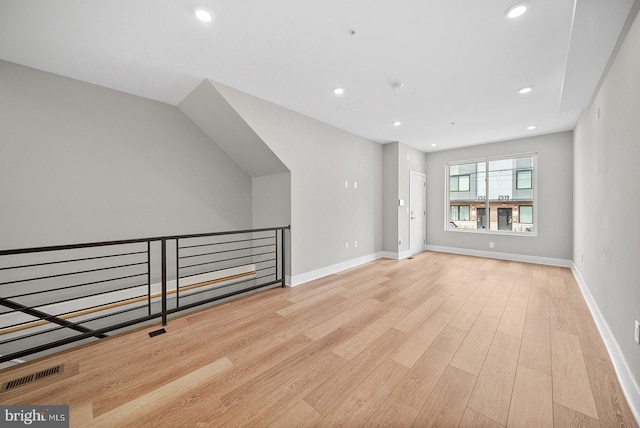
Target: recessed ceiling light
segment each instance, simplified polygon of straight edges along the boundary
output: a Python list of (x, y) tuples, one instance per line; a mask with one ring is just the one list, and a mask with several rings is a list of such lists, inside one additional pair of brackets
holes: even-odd
[(339, 88), (335, 88), (334, 91), (333, 91), (335, 95), (343, 95), (345, 93), (345, 89), (343, 88), (337, 87)]
[(533, 87), (530, 86), (526, 86), (518, 90), (519, 93), (522, 94), (526, 94), (531, 92), (533, 88)]
[(535, 125), (531, 125), (527, 127), (528, 130), (532, 130), (537, 128), (537, 126)]
[(437, 145), (437, 143), (431, 143), (431, 147), (436, 147)]
[(213, 18), (213, 14), (209, 11), (205, 9), (201, 8), (199, 8), (195, 10), (195, 14), (198, 19), (203, 22), (211, 22)]
[(523, 15), (527, 10), (527, 6), (523, 4), (517, 4), (512, 6), (505, 12), (505, 16), (509, 19), (514, 19), (519, 17)]
[(393, 124), (393, 126), (397, 127), (401, 126), (402, 122), (398, 121), (394, 121)]

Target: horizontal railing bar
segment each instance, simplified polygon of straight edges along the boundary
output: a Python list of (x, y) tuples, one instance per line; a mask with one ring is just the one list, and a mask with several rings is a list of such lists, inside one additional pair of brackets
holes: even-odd
[[(197, 288), (203, 287), (214, 284), (217, 282), (220, 282), (234, 279), (234, 275), (230, 277), (222, 278), (216, 280), (190, 285), (191, 286), (180, 287), (180, 291), (186, 291)], [(82, 321), (77, 324), (81, 324), (104, 318), (117, 314), (126, 312), (137, 309), (146, 308), (147, 304), (145, 303), (144, 305), (107, 314)], [(176, 294), (175, 289), (170, 289), (167, 294), (170, 295)], [(190, 293), (188, 296), (199, 294), (198, 291), (194, 293)], [(247, 274), (252, 274), (251, 272), (246, 274), (239, 274), (242, 276), (247, 276)], [(153, 299), (160, 296), (152, 296)], [(236, 284), (243, 282), (243, 281), (233, 283)], [(206, 291), (210, 291), (213, 289), (205, 290)]]
[(45, 279), (57, 278), (62, 277), (87, 273), (91, 273), (96, 272), (121, 268), (128, 267), (143, 265), (147, 265), (146, 261), (143, 262), (135, 263), (94, 269), (81, 271), (71, 272), (60, 274), (41, 277), (37, 277), (18, 280), (1, 283), (0, 282), (0, 286), (8, 285), (27, 282), (33, 281), (37, 281)]
[(239, 260), (253, 257), (253, 255), (249, 255), (245, 256), (226, 259), (221, 259), (213, 261), (201, 263), (193, 264), (185, 266), (180, 266), (180, 269), (184, 269), (201, 266), (212, 264), (219, 263), (227, 261)]
[(235, 231), (231, 231), (210, 233), (195, 234), (189, 235), (184, 235), (172, 236), (164, 237), (164, 239), (186, 239), (203, 237), (214, 236), (220, 236), (236, 234), (253, 233), (269, 231), (283, 230), (290, 229), (290, 226), (280, 226), (282, 227), (267, 228), (255, 229), (251, 229)]
[[(78, 325), (110, 317), (111, 316), (118, 315), (133, 311), (147, 308), (147, 304), (145, 302), (144, 304), (124, 309), (99, 316), (80, 321), (81, 322), (75, 323)], [(3, 341), (0, 341), (0, 345), (34, 337), (43, 334), (54, 332), (60, 330), (62, 330), (66, 327), (56, 327), (25, 335)], [(39, 324), (42, 325), (47, 325), (45, 324)]]
[[(108, 294), (114, 292), (122, 291), (132, 289), (146, 285), (146, 283), (142, 283), (144, 284), (140, 284), (105, 291), (84, 295), (77, 297), (49, 302), (39, 305), (30, 307), (34, 309), (49, 305), (76, 301), (80, 299), (98, 296)], [(146, 289), (144, 295), (146, 298)]]
[[(220, 269), (212, 270), (204, 272), (194, 273), (193, 275), (189, 275), (181, 276), (180, 279), (189, 278), (193, 276), (204, 275), (211, 273), (218, 272), (229, 269), (232, 269), (243, 266), (245, 265), (241, 265), (239, 266), (233, 266)], [(274, 269), (278, 267), (274, 265), (259, 269), (255, 269), (254, 272), (257, 272), (263, 270), (270, 269)], [(265, 263), (263, 262), (255, 262), (258, 263)], [(272, 261), (276, 259), (270, 259)], [(185, 266), (181, 266), (181, 270), (183, 267)], [(179, 288), (182, 289), (182, 287)]]
[[(241, 265), (237, 265), (218, 269), (205, 271), (206, 272), (200, 272), (188, 275), (180, 276), (179, 279), (183, 279), (195, 276), (218, 272), (222, 271), (236, 268), (246, 266), (245, 264)], [(263, 261), (259, 261), (251, 263), (252, 264), (264, 263), (269, 261), (273, 261), (277, 259), (274, 258)], [(263, 269), (257, 269), (254, 271), (258, 271), (266, 268), (261, 268)], [(272, 266), (268, 268), (274, 268), (277, 266)], [(185, 268), (187, 267), (181, 267), (181, 269)]]
[(265, 274), (266, 276), (277, 275), (277, 271), (269, 272), (264, 272), (268, 270), (269, 269), (266, 269), (261, 272), (260, 273), (261, 276), (258, 276), (258, 272), (256, 275), (256, 279), (259, 279), (264, 278)]
[[(13, 332), (48, 324), (48, 319), (32, 320), (5, 326), (0, 328), (0, 335), (8, 334)], [(81, 309), (62, 313), (55, 315), (57, 317), (63, 319), (73, 318), (74, 317), (84, 315), (78, 312), (92, 311), (96, 308), (109, 305), (114, 305), (128, 300), (137, 299), (143, 297), (146, 301), (147, 295), (134, 296), (130, 298), (114, 301), (107, 304), (97, 305)], [(81, 325), (84, 321), (76, 323)], [(140, 307), (146, 307), (146, 303)], [(72, 316), (68, 316), (71, 314), (76, 314)]]
[(256, 276), (256, 280), (257, 280), (270, 277), (276, 275), (275, 271), (274, 273), (269, 274), (257, 277)]
[(282, 230), (290, 229), (290, 225), (272, 228), (252, 229), (233, 231), (206, 233), (199, 234), (181, 235), (162, 236), (150, 238), (145, 238), (109, 241), (86, 243), (63, 245), (26, 248), (20, 249), (0, 250), (0, 256), (51, 251), (76, 249), (94, 247), (121, 245), (139, 243), (153, 242), (162, 240), (183, 239), (211, 236), (220, 236), (234, 234)]
[(255, 279), (257, 278), (253, 277), (245, 280), (239, 281), (229, 284), (224, 284), (217, 287), (205, 290), (199, 291), (198, 291), (191, 293), (187, 296), (182, 296), (182, 298), (185, 298), (198, 295), (199, 294), (210, 292), (224, 288), (229, 287), (248, 282), (257, 280)]
[(143, 273), (141, 274), (136, 274), (119, 277), (85, 283), (73, 285), (71, 286), (59, 287), (45, 290), (41, 290), (36, 292), (26, 293), (17, 295), (9, 296), (7, 297), (22, 297), (27, 296), (47, 293), (57, 291), (64, 290), (81, 287), (83, 286), (92, 285), (109, 282), (119, 280), (133, 278), (147, 275), (147, 273)]
[[(243, 265), (234, 266), (230, 266), (218, 269), (210, 270), (204, 272), (200, 272), (189, 275), (180, 276), (179, 279), (190, 278), (193, 276), (204, 275), (209, 274), (207, 273), (221, 272), (225, 270), (233, 269), (241, 267), (248, 266), (245, 264), (241, 264)], [(185, 266), (181, 266), (180, 269), (181, 269)]]
[(69, 250), (86, 248), (110, 246), (140, 243), (145, 243), (149, 241), (155, 241), (160, 239), (132, 239), (128, 240), (123, 240), (99, 242), (74, 244), (51, 246), (36, 247), (19, 249), (5, 250), (0, 250), (0, 256), (21, 254), (47, 252)]
[(168, 310), (167, 313), (173, 313), (188, 309), (209, 303), (230, 297), (250, 291), (276, 284), (279, 284), (279, 281), (272, 281), (272, 282), (264, 284), (257, 285), (249, 288), (246, 288), (215, 297), (192, 303)]
[(200, 257), (208, 255), (218, 254), (222, 254), (237, 251), (244, 251), (251, 250), (257, 248), (272, 247), (276, 245), (276, 243), (264, 245), (257, 246), (245, 247), (236, 249), (232, 249), (220, 251), (204, 253), (201, 253), (193, 255), (183, 256), (179, 257), (180, 260), (197, 257)]
[[(135, 296), (125, 299), (118, 300), (104, 304), (59, 314), (50, 314), (46, 317), (39, 317), (39, 320), (33, 320), (7, 326), (0, 328), (0, 334), (6, 334), (23, 329), (35, 327), (50, 322), (50, 320), (55, 318), (64, 319), (73, 318), (68, 314), (77, 314), (72, 317), (81, 316), (83, 312), (92, 310), (99, 307), (114, 305), (131, 300), (136, 301), (142, 300), (147, 298), (146, 293), (141, 295)], [(27, 309), (36, 310), (43, 305), (30, 307), (24, 307)], [(76, 300), (77, 299), (70, 299), (66, 300), (50, 303), (53, 304)]]
[(100, 329), (93, 330), (93, 333), (85, 333), (59, 340), (46, 344), (5, 355), (0, 357), (0, 363), (23, 357), (32, 354), (75, 342), (84, 339), (90, 338), (97, 334), (104, 334), (116, 330), (128, 327), (140, 323), (161, 317), (161, 312), (120, 323)]
[(67, 327), (56, 326), (56, 327), (45, 330), (40, 331), (26, 335), (15, 337), (1, 341), (0, 340), (0, 345), (4, 345), (10, 343), (32, 338), (41, 335), (54, 332), (61, 330), (65, 330), (66, 328)]
[[(147, 298), (156, 298), (161, 297), (162, 292), (157, 292), (151, 295), (144, 294), (123, 299), (83, 309), (60, 314), (52, 315), (41, 319), (37, 321), (29, 321), (11, 326), (0, 328), (0, 334), (6, 334), (21, 330), (26, 328), (30, 328), (45, 324), (53, 317), (65, 320), (79, 316), (86, 315), (101, 310), (111, 309), (115, 307), (131, 304), (147, 300)], [(239, 274), (187, 286), (180, 287), (180, 291), (185, 291), (239, 278), (254, 275), (254, 272), (246, 272), (248, 273)], [(77, 300), (78, 299), (69, 299), (51, 303), (51, 304)], [(172, 289), (167, 292), (168, 295), (176, 294), (176, 289)], [(94, 294), (96, 295), (105, 294), (109, 292), (106, 292)], [(41, 306), (36, 306), (28, 309), (34, 309)], [(138, 287), (145, 285), (141, 283)], [(112, 290), (116, 292), (122, 290)], [(92, 297), (90, 295), (82, 297)], [(189, 293), (193, 295), (198, 293)], [(134, 287), (122, 288), (127, 289)], [(84, 323), (84, 321), (77, 324)]]
[[(147, 304), (143, 302), (143, 304), (128, 308), (123, 309), (106, 314), (95, 317), (85, 319), (76, 323), (78, 325), (86, 324), (87, 323), (117, 315), (124, 314), (124, 313), (142, 309), (147, 309)], [(28, 335), (20, 336), (16, 339), (10, 339), (0, 343), (0, 344), (9, 343), (16, 340), (19, 340), (28, 338), (44, 333), (52, 332), (63, 329), (63, 327), (55, 327), (57, 328), (48, 329), (41, 332), (32, 333)], [(47, 325), (45, 324), (39, 324), (42, 325)]]
[[(182, 279), (191, 277), (201, 275), (218, 272), (241, 267), (247, 266), (247, 264), (240, 264), (242, 265), (238, 265), (226, 267), (218, 269), (210, 270), (204, 272), (200, 272), (188, 275), (180, 276), (179, 279)], [(180, 269), (186, 268), (184, 267), (180, 267)]]
[(51, 265), (58, 264), (76, 262), (81, 261), (94, 260), (106, 258), (125, 256), (142, 254), (146, 254), (148, 251), (141, 251), (139, 252), (133, 252), (117, 254), (100, 256), (83, 258), (75, 259), (64, 260), (48, 262), (34, 264), (15, 266), (6, 267), (0, 268), (0, 271), (5, 270), (17, 269)]
[(78, 324), (83, 324), (103, 319), (113, 316), (119, 315), (137, 310), (146, 309), (148, 308), (147, 303), (143, 303), (143, 304), (135, 306), (130, 308), (126, 308), (106, 314), (105, 314), (80, 321)]
[[(93, 330), (93, 334), (86, 333), (55, 341), (50, 343), (27, 349), (9, 354), (0, 356), (0, 363), (23, 357), (34, 353), (41, 352), (78, 341), (92, 337), (96, 334), (103, 334), (155, 319), (161, 317), (163, 313), (157, 313), (138, 318), (100, 329)], [(167, 310), (167, 315), (213, 302), (219, 300), (262, 288), (267, 287), (271, 285), (280, 284), (281, 280), (271, 282), (236, 291), (179, 307)]]
[(183, 299), (193, 296), (197, 296), (198, 294), (209, 293), (213, 291), (228, 287), (230, 287), (234, 285), (242, 284), (246, 282), (255, 281), (254, 277), (239, 281), (237, 281), (233, 283), (229, 284), (218, 285), (217, 287), (206, 289), (207, 290), (195, 291), (185, 296), (181, 296), (182, 300)]
[[(255, 254), (251, 255), (233, 258), (216, 260), (214, 261), (200, 263), (188, 265), (186, 266), (181, 266), (180, 269), (185, 269), (190, 268), (207, 265), (224, 262), (227, 261), (239, 260), (254, 257), (254, 256), (272, 254), (272, 251), (267, 253)], [(253, 262), (250, 264), (254, 264)]]
[(93, 333), (94, 337), (102, 338), (104, 335), (96, 333), (94, 331), (65, 320), (53, 315), (45, 313), (36, 309), (27, 307), (16, 302), (14, 302), (4, 298), (0, 298), (0, 303), (4, 306), (9, 307), (15, 310), (40, 319), (66, 327), (78, 331), (89, 333)]
[(180, 249), (184, 249), (200, 247), (217, 245), (228, 244), (236, 243), (241, 242), (247, 242), (268, 239), (276, 239), (272, 236), (267, 236), (265, 237), (257, 238), (245, 239), (243, 240), (225, 241), (213, 243), (200, 244), (194, 245), (183, 246), (179, 246)]
[(267, 262), (274, 261), (278, 260), (275, 258), (270, 258), (272, 259), (268, 259), (260, 261), (254, 261), (253, 264), (265, 263)]

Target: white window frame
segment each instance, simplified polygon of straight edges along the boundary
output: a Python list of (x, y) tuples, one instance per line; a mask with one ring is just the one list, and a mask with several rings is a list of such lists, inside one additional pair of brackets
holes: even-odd
[[(535, 205), (534, 206), (524, 205), (519, 205), (518, 209), (519, 223), (524, 224), (534, 224), (535, 226), (535, 220), (533, 214), (533, 209)], [(522, 221), (522, 209), (525, 208), (532, 208), (531, 211), (531, 223), (526, 223)]]
[[(445, 191), (444, 194), (444, 230), (447, 232), (460, 233), (499, 235), (527, 237), (538, 237), (539, 225), (538, 206), (539, 202), (538, 193), (538, 155), (536, 151), (530, 153), (523, 153), (500, 156), (496, 156), (472, 159), (450, 161), (445, 163), (444, 174)], [(492, 161), (515, 159), (525, 157), (532, 157), (532, 162), (533, 210), (534, 228), (533, 232), (528, 232), (482, 229), (476, 229), (454, 228), (450, 227), (452, 221), (450, 218), (450, 191), (449, 172), (451, 166), (474, 163), (487, 162), (487, 168), (486, 173), (487, 177), (487, 187), (486, 191), (487, 199), (487, 205), (485, 205), (487, 214), (487, 221), (490, 225), (490, 208), (488, 205), (488, 197), (489, 193), (488, 182), (489, 173), (488, 168), (488, 163)], [(516, 180), (514, 177), (514, 188), (516, 185)], [(512, 202), (519, 204), (514, 199)]]

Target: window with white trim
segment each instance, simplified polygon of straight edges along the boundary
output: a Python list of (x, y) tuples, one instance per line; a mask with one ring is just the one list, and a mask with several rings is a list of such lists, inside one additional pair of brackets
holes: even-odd
[(531, 206), (520, 206), (519, 211), (519, 222), (523, 224), (533, 224), (533, 207)]
[(447, 163), (446, 168), (447, 180), (445, 181), (447, 201), (445, 228), (449, 230), (463, 231), (536, 234), (536, 226), (534, 221), (536, 181), (535, 168), (537, 158), (536, 154), (530, 154), (500, 158), (491, 158), (469, 161)]
[(452, 205), (451, 208), (451, 220), (470, 221), (470, 205)]
[(470, 191), (470, 175), (468, 174), (463, 175), (458, 175), (450, 176), (450, 191)]

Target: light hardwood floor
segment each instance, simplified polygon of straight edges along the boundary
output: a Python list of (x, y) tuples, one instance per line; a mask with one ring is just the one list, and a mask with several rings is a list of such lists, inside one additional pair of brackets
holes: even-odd
[(570, 270), (561, 268), (429, 252), (424, 252), (411, 259), (396, 261), (384, 259), (293, 288), (269, 290), (169, 321), (167, 333), (150, 339), (147, 333), (159, 327), (152, 326), (0, 372), (0, 383), (64, 362), (64, 373), (0, 394), (2, 404), (70, 404), (72, 427), (213, 427), (217, 426), (326, 427), (388, 426), (393, 427), (520, 427), (637, 426), (620, 389), (609, 358)]

